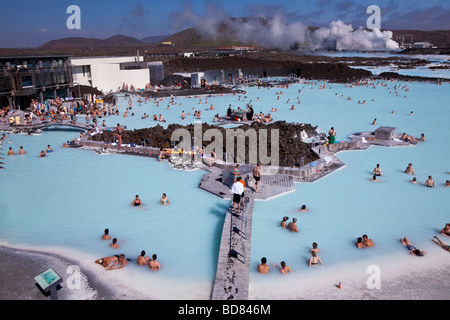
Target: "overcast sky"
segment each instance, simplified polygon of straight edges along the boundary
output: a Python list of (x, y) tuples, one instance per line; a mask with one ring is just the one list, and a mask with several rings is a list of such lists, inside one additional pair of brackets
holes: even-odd
[[(104, 39), (117, 34), (132, 36), (139, 39), (150, 36), (171, 34), (191, 26), (188, 20), (179, 19), (188, 11), (202, 18), (211, 6), (221, 12), (221, 16), (239, 17), (260, 16), (270, 17), (277, 13), (282, 14), (291, 22), (298, 22), (310, 26), (323, 26), (334, 20), (340, 20), (355, 27), (366, 27), (366, 22), (369, 16), (366, 12), (368, 5), (378, 5), (381, 9), (381, 29), (398, 30), (412, 29), (419, 30), (450, 30), (450, 0), (444, 0), (286, 0), (223, 0), (172, 0), (168, 1), (156, 0), (1, 0), (2, 10), (2, 19), (0, 19), (0, 47), (35, 47), (51, 40), (69, 37), (87, 37)], [(68, 29), (66, 23), (71, 14), (65, 13), (70, 5), (78, 5), (81, 13), (81, 29)]]

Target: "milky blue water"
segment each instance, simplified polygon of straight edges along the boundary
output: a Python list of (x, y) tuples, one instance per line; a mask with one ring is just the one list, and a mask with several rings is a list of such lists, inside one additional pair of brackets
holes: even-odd
[[(176, 105), (167, 106), (169, 99), (162, 100), (158, 108), (153, 101), (139, 105), (133, 97), (133, 117), (112, 116), (105, 119), (108, 126), (123, 124), (130, 129), (156, 125), (152, 118), (141, 119), (143, 113), (163, 115), (169, 123), (187, 124), (198, 120), (192, 116), (194, 110), (202, 110), (202, 121), (211, 123), (215, 114), (224, 115), (229, 104), (243, 108), (250, 100), (256, 112), (269, 113), (272, 107), (279, 110), (271, 113), (274, 120), (313, 124), (326, 131), (333, 125), (337, 132), (337, 140), (347, 140), (350, 134), (361, 131), (371, 131), (380, 126), (395, 126), (397, 130), (418, 137), (423, 132), (428, 140), (413, 147), (386, 148), (374, 147), (364, 151), (342, 152), (337, 155), (347, 166), (314, 183), (296, 184), (296, 191), (272, 200), (255, 203), (252, 235), (250, 288), (258, 288), (258, 296), (270, 297), (274, 288), (283, 289), (292, 282), (314, 274), (317, 282), (336, 267), (367, 258), (376, 259), (392, 254), (398, 254), (402, 261), (411, 257), (397, 239), (407, 235), (416, 246), (432, 253), (437, 250), (430, 240), (448, 221), (450, 188), (443, 187), (450, 171), (448, 159), (450, 148), (446, 140), (450, 115), (450, 86), (418, 83), (388, 82), (373, 86), (346, 87), (342, 84), (326, 84), (326, 89), (320, 89), (321, 81), (271, 89), (244, 88), (247, 94), (212, 97), (207, 97), (175, 98)], [(6, 170), (0, 170), (0, 241), (12, 246), (32, 248), (65, 255), (111, 281), (119, 279), (145, 296), (172, 299), (209, 299), (214, 280), (223, 221), (229, 202), (196, 188), (204, 172), (199, 170), (187, 172), (175, 170), (165, 162), (159, 163), (153, 159), (120, 155), (98, 155), (91, 151), (62, 148), (62, 142), (78, 137), (78, 132), (48, 131), (39, 136), (9, 135), (2, 147), (5, 154), (10, 146), (17, 152), (21, 144), (28, 154), (4, 158)], [(132, 263), (123, 270), (107, 274), (92, 262), (98, 258), (124, 252), (133, 261), (142, 249), (148, 254), (157, 253), (163, 269), (156, 273)], [(266, 278), (255, 272), (261, 256), (267, 257), (270, 263), (288, 262), (295, 274), (290, 279), (282, 281), (275, 267)], [(307, 264), (312, 241), (318, 242), (324, 266), (319, 266), (311, 273)], [(300, 233), (294, 234), (278, 226), (284, 215), (297, 218)], [(377, 245), (369, 250), (357, 250), (354, 246), (357, 237), (367, 233)], [(108, 248), (109, 242), (100, 240), (104, 228), (109, 228), (111, 236), (119, 240), (120, 249)], [(378, 183), (369, 181), (371, 171), (378, 162), (381, 166), (383, 175)], [(411, 176), (402, 172), (410, 161), (413, 165), (419, 184), (410, 184)], [(130, 207), (131, 202), (138, 193), (146, 210)], [(172, 204), (165, 207), (158, 205), (162, 192), (166, 192)], [(429, 174), (436, 180), (436, 188), (432, 189), (422, 186)], [(37, 156), (49, 143), (55, 151), (43, 159)], [(119, 105), (122, 115), (129, 99), (121, 96)], [(192, 113), (182, 122), (180, 115), (182, 110)], [(305, 213), (297, 211), (305, 203), (309, 210)], [(377, 126), (372, 125), (373, 118), (377, 118)], [(207, 110), (212, 103), (215, 110)], [(402, 87), (394, 91), (394, 85)]]

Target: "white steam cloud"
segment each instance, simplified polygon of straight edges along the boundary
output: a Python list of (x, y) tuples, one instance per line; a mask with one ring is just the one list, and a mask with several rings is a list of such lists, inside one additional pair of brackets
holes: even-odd
[(350, 25), (348, 25), (339, 20), (340, 21), (332, 21), (329, 25), (329, 27), (317, 29), (312, 35), (311, 49), (315, 50), (322, 49), (355, 50), (365, 51), (378, 50), (391, 50), (398, 49), (398, 44), (392, 40), (392, 31), (381, 31), (378, 29), (373, 29), (372, 31), (368, 31), (361, 28), (356, 30)]
[(192, 26), (205, 38), (215, 40), (232, 40), (248, 44), (252, 44), (267, 48), (277, 48), (284, 49), (296, 45), (300, 45), (313, 50), (328, 49), (368, 51), (379, 50), (391, 50), (398, 49), (397, 43), (392, 40), (392, 32), (376, 30), (368, 31), (361, 28), (356, 30), (351, 26), (339, 20), (330, 22), (329, 26), (320, 28), (311, 32), (308, 27), (299, 22), (289, 22), (286, 16), (279, 12), (275, 13), (272, 17), (261, 15), (245, 18), (233, 18), (226, 14), (222, 8), (213, 5), (209, 5), (203, 17), (196, 15), (187, 5), (182, 13), (175, 16), (175, 23), (177, 28), (188, 25)]

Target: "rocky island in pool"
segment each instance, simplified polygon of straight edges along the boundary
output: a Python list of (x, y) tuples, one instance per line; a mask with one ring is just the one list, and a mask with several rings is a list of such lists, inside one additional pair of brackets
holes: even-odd
[[(249, 129), (254, 129), (257, 133), (261, 129), (266, 129), (268, 134), (267, 141), (267, 150), (271, 150), (271, 130), (278, 129), (279, 135), (279, 157), (280, 161), (279, 165), (285, 167), (299, 167), (302, 157), (305, 164), (315, 161), (320, 158), (312, 149), (310, 144), (303, 142), (301, 137), (304, 136), (312, 137), (317, 135), (317, 128), (309, 124), (288, 123), (285, 121), (277, 121), (277, 122), (266, 124), (255, 122), (240, 125), (239, 128), (245, 132)], [(141, 145), (144, 140), (148, 146), (163, 149), (172, 147), (172, 135), (175, 130), (180, 129), (185, 129), (194, 134), (194, 123), (184, 126), (177, 124), (169, 124), (166, 130), (160, 125), (151, 128), (128, 130), (123, 130), (122, 140), (122, 144), (128, 145), (130, 144)], [(110, 144), (116, 141), (115, 131), (107, 131), (100, 134), (93, 135), (91, 140)], [(223, 136), (226, 136), (227, 129), (220, 126), (202, 123), (202, 131), (204, 132), (209, 129), (216, 129), (220, 130)], [(245, 139), (246, 163), (248, 163), (250, 146), (250, 139)], [(237, 153), (234, 157), (237, 158)], [(226, 152), (225, 145), (224, 152)]]

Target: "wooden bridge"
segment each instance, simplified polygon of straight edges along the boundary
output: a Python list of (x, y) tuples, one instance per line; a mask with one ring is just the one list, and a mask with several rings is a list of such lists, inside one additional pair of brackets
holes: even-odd
[(58, 128), (72, 129), (80, 131), (88, 131), (96, 129), (92, 124), (86, 124), (78, 122), (74, 123), (69, 120), (67, 121), (63, 121), (53, 122), (47, 121), (34, 124), (30, 125), (16, 125), (2, 126), (0, 129), (7, 131), (20, 131), (25, 132), (37, 130), (44, 130), (52, 128)]
[(244, 206), (241, 213), (233, 213), (232, 204), (226, 214), (222, 232), (221, 243), (219, 253), (217, 271), (212, 293), (211, 300), (248, 300), (250, 269), (250, 260), (251, 238), (253, 208), (254, 204), (254, 199), (247, 189), (244, 198)]

